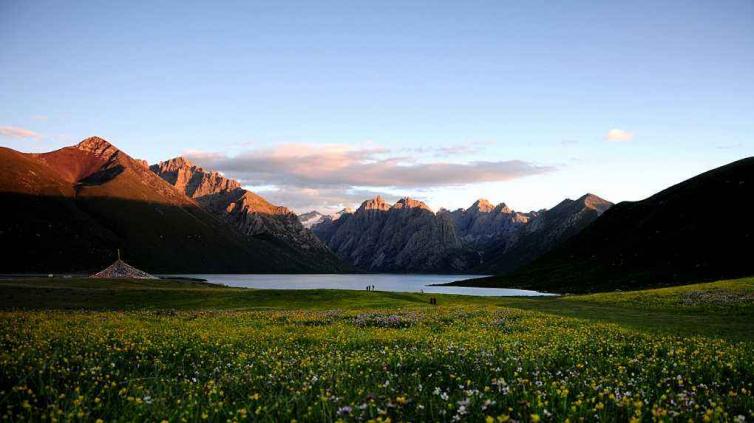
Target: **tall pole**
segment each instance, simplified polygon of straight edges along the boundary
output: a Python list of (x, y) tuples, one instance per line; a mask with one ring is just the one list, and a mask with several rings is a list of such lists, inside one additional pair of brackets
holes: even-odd
[(120, 249), (117, 249), (118, 260), (120, 261), (121, 260)]

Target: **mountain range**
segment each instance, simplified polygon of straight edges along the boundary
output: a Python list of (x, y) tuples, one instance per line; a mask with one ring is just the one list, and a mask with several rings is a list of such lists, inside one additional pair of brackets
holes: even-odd
[[(341, 262), (311, 235), (307, 235), (294, 216), (263, 201), (240, 189), (238, 183), (215, 174), (203, 174), (197, 170), (181, 173), (182, 182), (169, 183), (148, 167), (146, 162), (132, 158), (102, 138), (90, 137), (73, 146), (42, 154), (21, 153), (7, 148), (0, 148), (0, 197), (3, 201), (0, 217), (0, 244), (3, 248), (0, 273), (76, 272), (98, 270), (115, 259), (117, 249), (121, 249), (129, 262), (152, 273), (178, 272), (189, 273), (311, 272), (337, 272), (345, 269)], [(292, 245), (286, 238), (298, 236), (311, 244)], [(226, 202), (227, 217), (217, 210)], [(176, 159), (172, 165), (182, 168)]]
[(315, 234), (327, 244), (329, 248), (343, 260), (357, 268), (373, 272), (457, 272), (469, 268), (470, 263), (449, 218), (436, 214), (425, 204), (420, 201), (407, 198), (403, 198), (391, 206), (380, 196), (364, 202), (354, 213), (344, 213), (337, 220), (329, 219), (312, 227)]
[[(373, 272), (453, 272), (496, 273), (513, 269), (527, 263), (556, 246), (591, 223), (613, 204), (591, 194), (587, 194), (577, 200), (565, 200), (552, 209), (523, 213), (512, 210), (503, 203), (494, 205), (483, 199), (478, 200), (468, 208), (451, 211), (443, 209), (435, 213), (423, 202), (406, 197), (391, 205), (379, 196), (365, 202), (353, 213), (341, 212), (337, 219), (325, 218), (312, 225), (312, 230), (340, 258), (357, 268)], [(306, 219), (319, 215), (310, 213)]]

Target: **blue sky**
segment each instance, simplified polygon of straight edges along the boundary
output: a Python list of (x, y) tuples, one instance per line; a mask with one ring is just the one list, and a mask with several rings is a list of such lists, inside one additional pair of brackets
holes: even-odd
[[(354, 203), (375, 193), (421, 197), (434, 207), (463, 208), (480, 196), (522, 210), (550, 207), (562, 199), (592, 192), (613, 201), (636, 200), (710, 168), (753, 154), (754, 139), (754, 1), (635, 1), (631, 2), (449, 1), (191, 2), (0, 1), (0, 145), (24, 151), (48, 151), (97, 133), (133, 156), (155, 162), (186, 153), (203, 166), (218, 168), (273, 200), (301, 211), (312, 208), (333, 209)], [(439, 175), (433, 183), (425, 175)]]

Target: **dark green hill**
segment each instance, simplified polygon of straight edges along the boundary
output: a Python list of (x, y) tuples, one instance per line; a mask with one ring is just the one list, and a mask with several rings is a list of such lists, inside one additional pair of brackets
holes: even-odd
[(473, 286), (515, 287), (558, 292), (584, 292), (634, 289), (754, 275), (754, 157), (750, 157), (704, 173), (669, 188), (641, 201), (620, 203), (612, 207), (588, 227), (554, 250), (511, 274), (467, 281), (458, 284)]

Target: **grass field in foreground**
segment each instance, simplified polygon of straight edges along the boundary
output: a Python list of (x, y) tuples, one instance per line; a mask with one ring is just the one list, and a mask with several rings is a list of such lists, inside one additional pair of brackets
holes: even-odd
[(321, 421), (349, 420), (474, 421), (621, 420), (754, 420), (754, 324), (754, 278), (658, 290), (549, 298), (487, 298), (437, 295), (439, 307), (428, 306), (429, 295), (352, 291), (276, 291), (221, 288), (199, 283), (155, 281), (42, 280), (0, 281), (0, 365), (0, 412), (5, 420), (98, 420)]

